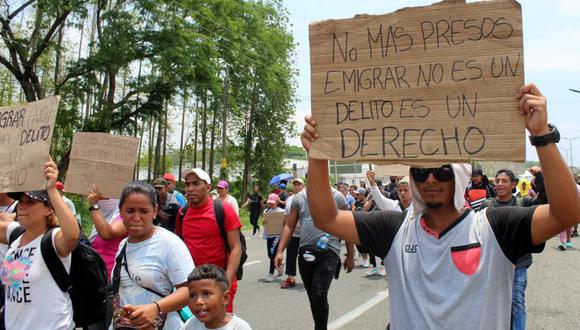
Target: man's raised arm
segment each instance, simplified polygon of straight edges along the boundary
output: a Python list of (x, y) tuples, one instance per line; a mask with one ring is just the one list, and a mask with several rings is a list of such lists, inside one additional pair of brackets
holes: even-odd
[[(549, 143), (536, 146), (537, 153), (541, 164), (549, 204), (539, 206), (533, 214), (531, 230), (532, 244), (538, 244), (544, 242), (548, 239), (580, 222), (580, 200), (574, 180), (555, 143)], [(529, 84), (520, 88), (518, 95), (520, 99), (520, 113), (525, 117), (526, 127), (533, 138), (551, 133), (551, 129), (548, 125), (546, 99), (534, 84)]]
[[(308, 179), (307, 192), (309, 209), (315, 225), (320, 229), (353, 244), (359, 244), (360, 240), (356, 228), (354, 218), (351, 211), (338, 210), (332, 193), (328, 173), (328, 160), (322, 160), (314, 159), (308, 156)], [(316, 127), (316, 123), (308, 114), (305, 119), (306, 123), (304, 130), (301, 135), (301, 142), (308, 153), (311, 143), (319, 136)]]

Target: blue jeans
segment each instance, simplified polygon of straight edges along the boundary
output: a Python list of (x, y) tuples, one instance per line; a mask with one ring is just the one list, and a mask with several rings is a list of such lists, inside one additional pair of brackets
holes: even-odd
[(512, 296), (512, 330), (525, 330), (526, 326), (526, 320), (525, 297), (525, 292), (527, 285), (527, 268), (520, 268), (515, 270), (513, 283)]

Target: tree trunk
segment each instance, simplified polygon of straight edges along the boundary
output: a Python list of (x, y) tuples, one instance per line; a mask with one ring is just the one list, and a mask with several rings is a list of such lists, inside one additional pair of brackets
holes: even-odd
[(25, 78), (21, 80), (19, 78), (19, 82), (22, 88), (22, 91), (27, 102), (32, 102), (37, 101), (35, 92), (31, 82), (25, 73)]
[(252, 98), (250, 110), (249, 119), (245, 143), (244, 162), (243, 175), (242, 192), (242, 196), (246, 196), (248, 189), (248, 184), (249, 168), (251, 159), (251, 155), (253, 138), (253, 127), (254, 115), (256, 104), (256, 97), (254, 92)]
[(153, 158), (153, 149), (154, 133), (154, 129), (153, 118), (150, 118), (149, 121), (149, 129), (148, 127), (149, 133), (149, 138), (148, 145), (149, 143), (148, 150), (148, 172), (147, 181), (151, 181), (152, 168)]
[(116, 72), (110, 71), (108, 75), (108, 86), (107, 101), (111, 107), (114, 103), (115, 92), (116, 88)]
[(178, 182), (181, 182), (182, 177), (181, 177), (183, 162), (183, 158), (184, 138), (185, 118), (187, 107), (187, 94), (186, 96), (187, 91), (184, 91), (183, 102), (182, 116), (181, 125), (180, 148), (179, 149), (179, 165), (178, 178)]
[(199, 112), (199, 99), (196, 100), (195, 115), (195, 120), (194, 145), (193, 163), (192, 167), (195, 168), (197, 167), (197, 163), (198, 143), (198, 130), (199, 124), (198, 126)]
[(64, 27), (65, 25), (63, 21), (63, 24), (59, 27), (58, 37), (56, 51), (55, 61), (54, 80), (54, 95), (59, 95), (60, 93), (60, 88), (58, 84), (60, 79), (60, 75), (62, 54), (62, 44), (64, 33)]
[[(141, 132), (140, 137), (140, 141), (139, 145), (137, 163), (135, 168), (136, 168), (134, 176), (134, 180), (139, 180), (140, 165), (140, 161), (142, 152), (142, 148), (144, 135), (145, 124), (146, 123), (142, 122)], [(137, 129), (136, 132), (137, 134)]]
[(160, 164), (161, 160), (161, 151), (162, 135), (163, 119), (160, 113), (158, 117), (157, 139), (155, 149), (155, 156), (154, 171), (153, 175), (154, 179), (158, 177), (159, 177), (160, 172), (161, 168)]
[(206, 171), (206, 146), (207, 124), (207, 91), (204, 91), (203, 96), (203, 105), (202, 126), (202, 130), (201, 134), (202, 144), (202, 169)]
[(214, 161), (215, 159), (215, 140), (217, 121), (217, 104), (215, 101), (215, 95), (212, 104), (212, 122), (210, 142), (209, 168), (209, 174), (210, 178), (213, 178), (213, 173), (215, 165)]
[(162, 163), (161, 170), (162, 168), (162, 173), (166, 173), (167, 172), (166, 165), (166, 161), (167, 141), (168, 119), (169, 105), (169, 100), (166, 100), (165, 105), (164, 117), (163, 122), (164, 120), (163, 131), (163, 142), (162, 159)]
[(223, 179), (228, 180), (227, 161), (227, 125), (228, 103), (228, 86), (227, 75), (224, 79), (223, 97), (224, 97), (223, 103), (222, 124), (222, 145), (221, 168), (221, 175)]

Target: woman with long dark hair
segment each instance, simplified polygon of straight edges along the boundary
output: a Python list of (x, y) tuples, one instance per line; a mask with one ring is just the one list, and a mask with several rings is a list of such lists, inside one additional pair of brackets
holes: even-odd
[(188, 299), (187, 279), (194, 266), (191, 256), (184, 243), (174, 234), (163, 228), (153, 225), (158, 209), (157, 195), (153, 187), (147, 183), (133, 182), (127, 185), (121, 194), (119, 205), (120, 213), (129, 236), (120, 243), (113, 271), (112, 282), (118, 296), (114, 303), (113, 328), (132, 328), (179, 329), (183, 323), (177, 311), (186, 306)]

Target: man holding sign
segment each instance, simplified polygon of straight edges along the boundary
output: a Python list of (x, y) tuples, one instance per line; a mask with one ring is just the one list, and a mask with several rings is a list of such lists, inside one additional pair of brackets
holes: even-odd
[[(328, 161), (309, 158), (308, 203), (316, 226), (330, 233), (360, 246), (362, 251), (375, 253), (383, 258), (387, 269), (391, 300), (390, 311), (392, 329), (462, 329), (468, 327), (472, 329), (508, 329), (510, 325), (511, 290), (516, 260), (524, 254), (541, 252), (547, 239), (576, 224), (580, 218), (580, 201), (574, 181), (555, 143), (559, 141), (557, 130), (547, 122), (546, 100), (534, 84), (521, 86), (518, 92), (520, 114), (525, 118), (525, 124), (542, 166), (546, 189), (551, 204), (525, 208), (498, 208), (475, 212), (464, 208), (464, 191), (471, 174), (471, 167), (467, 164), (449, 164), (434, 168), (411, 167), (410, 174), (414, 213), (387, 212), (365, 213), (337, 211), (328, 185)], [(318, 136), (317, 123), (312, 117), (306, 117), (307, 123), (301, 137), (303, 145), (307, 151)]]
[[(341, 244), (339, 238), (326, 232), (314, 223), (309, 206), (310, 194), (303, 190), (293, 197), (290, 213), (285, 219), (275, 259), (276, 268), (281, 271), (283, 260), (283, 253), (289, 242), (299, 220), (300, 222), (300, 237), (298, 259), (299, 271), (309, 298), (311, 312), (316, 330), (326, 329), (329, 315), (328, 292), (333, 278), (338, 278), (341, 263), (340, 258)], [(335, 208), (333, 212), (347, 209), (347, 203), (342, 193), (333, 189), (329, 196), (332, 200), (330, 205)], [(346, 243), (347, 254), (343, 265), (348, 274), (354, 267), (354, 247), (352, 243)], [(329, 186), (329, 180), (325, 184)]]

